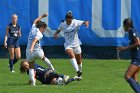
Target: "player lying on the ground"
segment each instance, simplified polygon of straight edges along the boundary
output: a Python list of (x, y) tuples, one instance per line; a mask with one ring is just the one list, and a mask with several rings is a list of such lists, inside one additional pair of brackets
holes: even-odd
[[(57, 85), (62, 85), (67, 84), (73, 81), (80, 80), (81, 80), (81, 78), (76, 76), (72, 78), (68, 78), (70, 77), (62, 74), (59, 74), (50, 69), (46, 69), (37, 64), (34, 64), (35, 78), (35, 79), (39, 80), (42, 84), (46, 84)], [(26, 61), (22, 61), (20, 65), (20, 69), (21, 73), (23, 73), (27, 72), (28, 76), (29, 74), (29, 63)], [(30, 85), (32, 83), (30, 79), (29, 82)]]

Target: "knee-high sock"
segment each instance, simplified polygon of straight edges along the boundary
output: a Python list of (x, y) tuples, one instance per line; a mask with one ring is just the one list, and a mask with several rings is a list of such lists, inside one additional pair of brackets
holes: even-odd
[(46, 59), (45, 57), (44, 61), (49, 67), (50, 69), (54, 71), (55, 70), (53, 66), (47, 57)]
[(17, 64), (18, 59), (16, 58), (14, 58), (13, 62), (13, 66), (16, 62)]
[(64, 75), (63, 74), (59, 74), (55, 72), (52, 72), (48, 75), (52, 78), (58, 78), (59, 77), (64, 78)]
[(71, 59), (71, 64), (72, 64), (76, 72), (79, 71), (76, 59), (74, 58)]
[(78, 64), (79, 71), (82, 72), (82, 63), (80, 64)]
[(70, 78), (70, 80), (69, 78), (67, 82), (64, 83), (66, 84), (70, 83), (76, 80), (74, 78)]
[(140, 89), (136, 82), (133, 78), (129, 78), (127, 81), (130, 85), (133, 90), (137, 93), (140, 93)]
[(9, 65), (11, 72), (13, 69), (13, 59), (9, 59), (9, 64), (10, 66)]
[(29, 77), (32, 82), (32, 84), (34, 87), (36, 83), (35, 78), (35, 74), (34, 69), (29, 69)]
[(140, 90), (140, 84), (137, 82), (136, 82), (139, 88)]

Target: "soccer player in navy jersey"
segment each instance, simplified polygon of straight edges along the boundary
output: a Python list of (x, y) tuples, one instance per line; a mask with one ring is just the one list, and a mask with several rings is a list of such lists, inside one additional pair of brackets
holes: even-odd
[[(62, 74), (59, 74), (50, 69), (47, 69), (37, 64), (34, 64), (35, 78), (35, 79), (39, 80), (42, 84), (46, 84), (57, 85), (62, 85), (67, 84), (73, 81), (77, 80), (81, 80), (81, 78), (76, 76), (72, 78), (68, 78), (70, 77)], [(22, 61), (20, 65), (20, 72), (22, 73), (27, 72), (28, 76), (29, 74), (29, 63), (26, 61)], [(31, 84), (31, 82), (33, 81), (29, 80), (29, 84)]]
[(138, 82), (138, 76), (140, 65), (140, 38), (139, 40), (140, 36), (140, 35), (134, 28), (132, 19), (128, 18), (127, 18), (123, 21), (123, 25), (124, 31), (129, 33), (129, 46), (123, 46), (116, 48), (121, 51), (123, 50), (127, 50), (130, 49), (131, 55), (131, 63), (128, 68), (126, 72), (124, 77), (126, 81), (130, 84), (131, 88), (137, 93), (140, 93), (140, 86)]
[(6, 29), (6, 33), (4, 41), (4, 47), (7, 48), (8, 48), (10, 56), (9, 63), (10, 70), (11, 72), (15, 72), (13, 68), (13, 66), (18, 60), (21, 56), (21, 53), (19, 43), (19, 37), (21, 37), (21, 28), (19, 24), (17, 23), (18, 19), (18, 16), (15, 14), (13, 14), (12, 17), (12, 22), (8, 25)]

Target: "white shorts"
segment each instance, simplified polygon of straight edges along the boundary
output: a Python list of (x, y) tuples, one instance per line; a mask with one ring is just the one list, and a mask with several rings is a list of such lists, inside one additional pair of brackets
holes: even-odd
[(37, 59), (42, 59), (44, 57), (44, 53), (42, 49), (33, 50), (33, 53), (30, 53), (30, 50), (27, 49), (26, 52), (26, 60), (29, 62), (34, 62), (36, 58)]
[(65, 47), (65, 51), (68, 49), (72, 49), (75, 55), (76, 54), (81, 54), (82, 52), (81, 47), (79, 46), (75, 47)]

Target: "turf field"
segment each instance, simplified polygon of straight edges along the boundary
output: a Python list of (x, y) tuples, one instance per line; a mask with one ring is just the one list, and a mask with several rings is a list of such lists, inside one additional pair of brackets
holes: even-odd
[[(54, 85), (42, 85), (38, 82), (37, 81), (37, 85), (34, 87), (27, 85), (28, 80), (28, 76), (25, 74), (20, 74), (19, 71), (19, 62), (15, 65), (15, 69), (16, 73), (10, 73), (8, 67), (8, 59), (0, 59), (0, 93), (133, 93), (133, 92), (129, 86), (125, 81), (123, 78), (124, 73), (126, 69), (129, 64), (129, 61), (127, 60), (104, 60), (84, 59), (83, 62), (83, 80), (78, 82), (78, 81), (73, 82), (68, 85), (60, 85), (62, 86)], [(75, 72), (71, 64), (70, 64), (68, 59), (51, 59), (52, 62), (54, 66), (59, 73), (63, 73), (67, 75), (74, 76), (75, 74)], [(45, 67), (46, 66), (41, 60), (37, 60), (36, 62), (41, 65)]]

